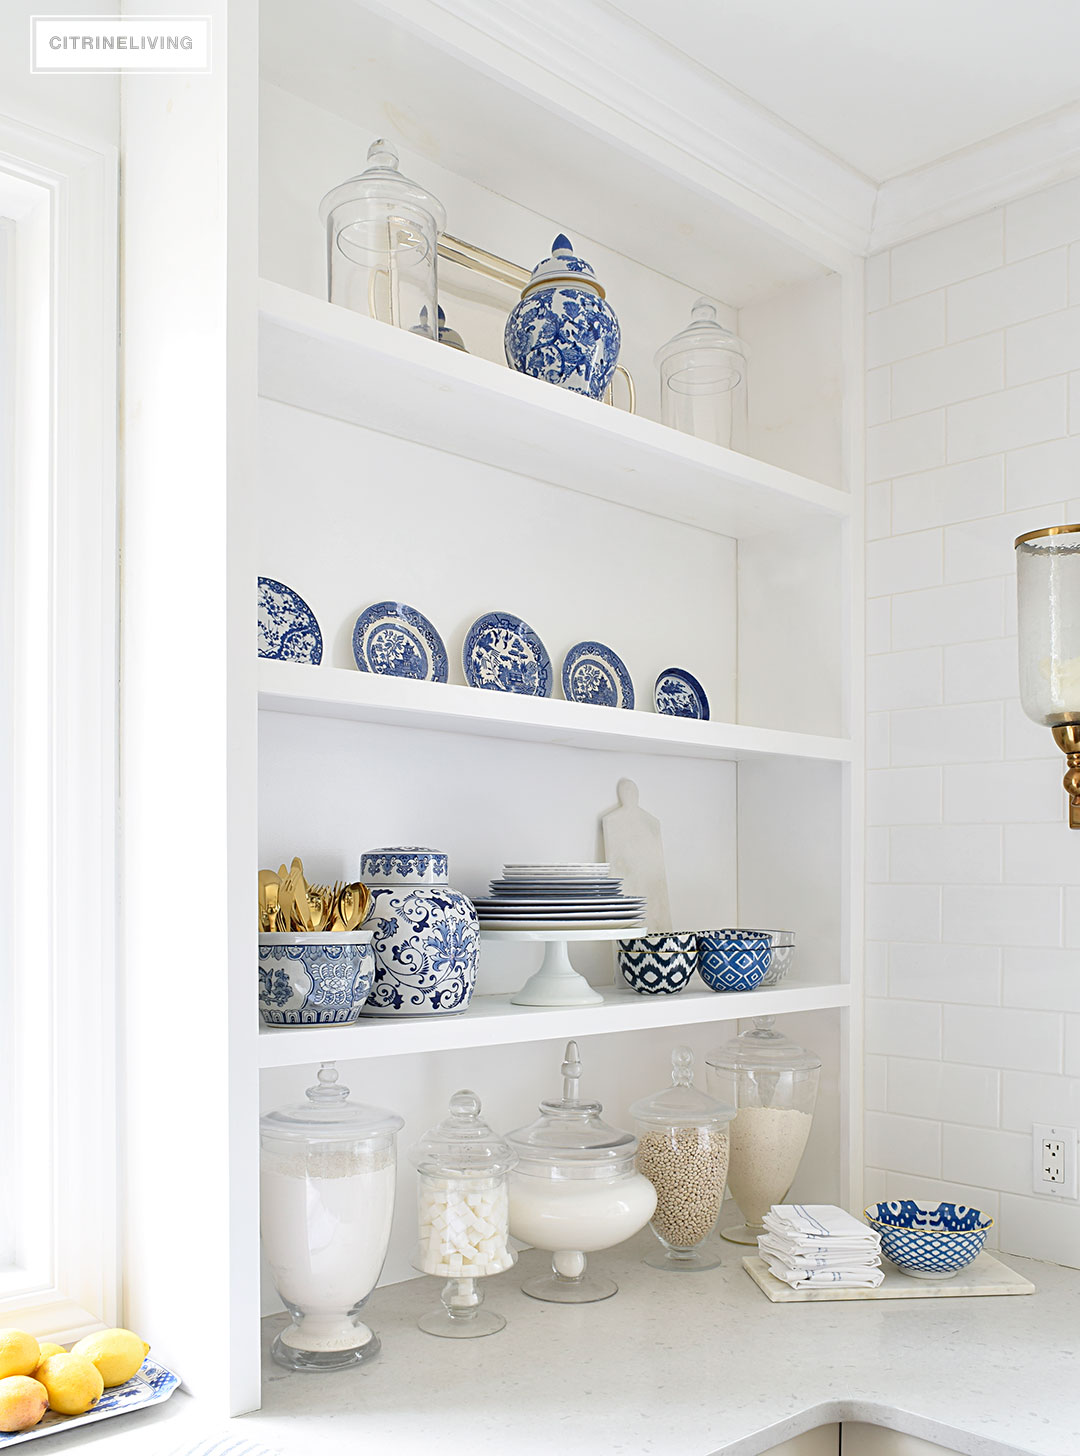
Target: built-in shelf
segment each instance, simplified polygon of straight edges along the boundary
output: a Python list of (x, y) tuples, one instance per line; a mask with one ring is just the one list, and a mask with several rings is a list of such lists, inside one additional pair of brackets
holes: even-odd
[(275, 1028), (262, 1027), (259, 1039), (259, 1063), (263, 1069), (287, 1067), (321, 1061), (404, 1055), (659, 1028), (731, 1021), (745, 1017), (847, 1007), (851, 1004), (851, 988), (848, 984), (810, 985), (796, 983), (741, 993), (687, 990), (671, 996), (644, 996), (616, 988), (602, 988), (603, 1004), (589, 1007), (534, 1008), (511, 1005), (509, 994), (477, 996), (463, 1015), (396, 1020), (368, 1019), (352, 1025)]
[(565, 746), (731, 761), (770, 756), (845, 762), (851, 759), (850, 740), (712, 721), (703, 722), (638, 710), (623, 710), (371, 674), (348, 669), (264, 660), (258, 666), (259, 707), (264, 710), (438, 730)]
[(657, 515), (736, 538), (797, 529), (816, 521), (847, 519), (852, 498), (845, 492), (577, 395), (278, 284), (262, 281), (260, 295), (259, 390), (264, 397)]

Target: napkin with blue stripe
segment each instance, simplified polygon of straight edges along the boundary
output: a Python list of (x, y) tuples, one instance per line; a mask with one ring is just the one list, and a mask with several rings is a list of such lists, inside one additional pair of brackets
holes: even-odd
[(840, 1208), (832, 1205), (775, 1205), (763, 1219), (764, 1233), (758, 1237), (758, 1250), (773, 1275), (793, 1288), (828, 1286), (877, 1288), (885, 1278), (881, 1265), (879, 1233)]

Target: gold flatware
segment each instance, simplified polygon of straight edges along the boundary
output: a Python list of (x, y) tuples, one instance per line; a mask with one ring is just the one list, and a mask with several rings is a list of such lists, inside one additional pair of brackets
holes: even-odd
[(358, 881), (343, 886), (339, 899), (339, 912), (342, 928), (348, 932), (356, 931), (362, 925), (370, 907), (371, 895), (367, 887)]

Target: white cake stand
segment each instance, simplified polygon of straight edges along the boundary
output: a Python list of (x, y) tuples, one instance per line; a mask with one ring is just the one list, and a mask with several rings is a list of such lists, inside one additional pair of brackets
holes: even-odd
[(591, 941), (615, 941), (644, 933), (641, 927), (624, 927), (616, 929), (600, 929), (580, 930), (565, 928), (542, 930), (481, 930), (481, 939), (497, 942), (520, 943), (532, 942), (545, 943), (547, 947), (540, 967), (511, 999), (511, 1004), (550, 1007), (602, 1005), (604, 999), (571, 964), (567, 943)]

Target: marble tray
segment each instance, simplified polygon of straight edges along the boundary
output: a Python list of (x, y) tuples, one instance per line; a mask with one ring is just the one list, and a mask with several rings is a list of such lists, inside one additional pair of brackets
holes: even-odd
[(992, 1254), (981, 1252), (970, 1266), (952, 1278), (942, 1281), (911, 1278), (888, 1263), (884, 1264), (885, 1276), (883, 1283), (875, 1289), (820, 1287), (796, 1290), (773, 1276), (764, 1260), (757, 1256), (743, 1257), (743, 1267), (772, 1302), (844, 1301), (853, 1300), (956, 1297), (1030, 1294), (1035, 1292), (1035, 1285), (1003, 1264)]

